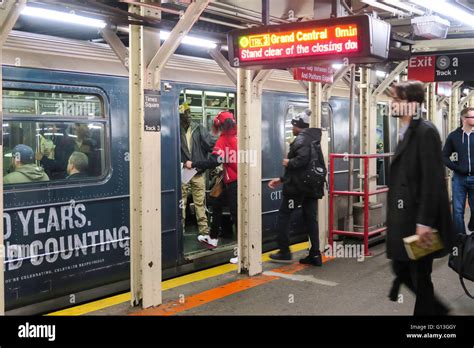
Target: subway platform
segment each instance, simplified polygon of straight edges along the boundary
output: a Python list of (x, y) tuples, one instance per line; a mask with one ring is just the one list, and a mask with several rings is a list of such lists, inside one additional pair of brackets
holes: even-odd
[[(397, 303), (390, 301), (388, 295), (393, 278), (390, 263), (386, 256), (384, 243), (369, 248), (373, 255), (362, 260), (355, 258), (326, 258), (322, 267), (309, 266), (300, 264), (298, 260), (306, 255), (307, 243), (293, 245), (293, 262), (289, 264), (280, 264), (269, 262), (269, 252), (263, 255), (263, 274), (253, 277), (237, 274), (235, 265), (228, 264), (163, 282), (163, 301), (161, 306), (145, 309), (130, 307), (130, 294), (126, 293), (57, 312), (49, 315), (91, 315), (95, 316), (122, 315), (138, 316), (207, 315), (369, 315), (395, 316), (400, 315), (412, 315), (414, 306), (414, 297), (407, 288), (402, 286)], [(461, 286), (457, 275), (447, 266), (447, 258), (435, 260), (432, 275), (435, 291), (444, 302), (451, 306), (451, 315), (474, 315), (474, 302), (466, 296)], [(468, 288), (474, 289), (474, 285), (468, 282)]]

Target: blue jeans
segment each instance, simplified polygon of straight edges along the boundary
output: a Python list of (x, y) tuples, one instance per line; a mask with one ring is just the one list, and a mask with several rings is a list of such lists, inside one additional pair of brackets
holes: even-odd
[[(452, 195), (453, 207), (454, 227), (456, 232), (460, 234), (466, 234), (464, 218), (466, 198), (468, 197), (469, 201), (469, 205), (471, 210), (471, 221), (474, 213), (474, 177), (469, 178), (466, 176), (454, 173), (452, 180)], [(469, 228), (473, 228), (471, 222), (469, 224)]]

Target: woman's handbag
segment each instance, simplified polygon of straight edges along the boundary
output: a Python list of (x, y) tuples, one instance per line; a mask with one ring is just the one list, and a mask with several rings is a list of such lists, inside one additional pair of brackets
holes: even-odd
[(458, 273), (461, 284), (467, 296), (474, 300), (474, 297), (468, 291), (464, 282), (464, 278), (474, 282), (474, 234), (466, 235), (461, 233), (458, 237), (457, 244), (449, 258), (449, 267), (453, 269), (457, 273)]
[(223, 175), (224, 174), (222, 174), (217, 177), (213, 187), (212, 188), (209, 195), (211, 196), (209, 197), (217, 198), (221, 195), (224, 190)]

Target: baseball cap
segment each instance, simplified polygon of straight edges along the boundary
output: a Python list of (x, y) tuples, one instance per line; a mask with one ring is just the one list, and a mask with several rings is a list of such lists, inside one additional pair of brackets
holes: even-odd
[(25, 164), (29, 164), (34, 163), (34, 153), (31, 147), (28, 146), (23, 144), (18, 144), (13, 148), (12, 152), (12, 156), (14, 157), (22, 163)]
[(219, 127), (220, 126), (228, 119), (230, 119), (235, 122), (235, 119), (233, 113), (229, 111), (222, 111), (218, 113), (214, 119), (212, 128), (214, 134), (217, 134)]
[(214, 125), (217, 127), (221, 124), (227, 119), (231, 119), (235, 121), (233, 114), (229, 111), (221, 111), (223, 112), (219, 112), (217, 116), (214, 119)]
[(312, 113), (312, 111), (308, 108), (294, 116), (291, 122), (292, 125), (299, 128), (308, 128), (310, 123), (310, 117)]

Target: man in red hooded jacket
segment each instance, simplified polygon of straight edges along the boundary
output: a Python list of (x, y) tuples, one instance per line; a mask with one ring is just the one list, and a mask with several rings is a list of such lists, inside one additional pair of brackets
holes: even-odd
[[(233, 114), (229, 111), (222, 111), (215, 117), (213, 125), (213, 133), (221, 132), (208, 161), (196, 161), (194, 162), (188, 161), (184, 164), (187, 168), (212, 169), (223, 163), (223, 181), (225, 185), (225, 191), (232, 221), (237, 231), (237, 160), (238, 156), (237, 135), (237, 127)], [(205, 235), (198, 236), (199, 241), (213, 247), (217, 247), (217, 240), (218, 226), (216, 226), (215, 221), (220, 221), (220, 219), (213, 219), (209, 236)], [(221, 212), (213, 212), (217, 215)]]

